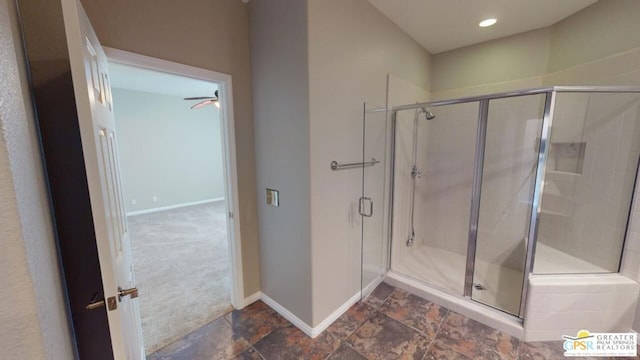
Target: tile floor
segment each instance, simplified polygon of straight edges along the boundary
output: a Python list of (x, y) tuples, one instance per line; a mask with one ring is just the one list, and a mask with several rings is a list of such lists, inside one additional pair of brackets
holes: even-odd
[(411, 294), (382, 283), (365, 302), (356, 304), (316, 339), (311, 339), (263, 303), (259, 301), (242, 310), (231, 312), (148, 357), (147, 360), (258, 359), (271, 360), (308, 359), (348, 360), (429, 359), (564, 359), (561, 342), (541, 343), (527, 343)]

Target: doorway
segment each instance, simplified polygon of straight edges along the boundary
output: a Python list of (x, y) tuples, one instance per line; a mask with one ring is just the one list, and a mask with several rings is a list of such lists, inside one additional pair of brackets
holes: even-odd
[(111, 62), (109, 66), (119, 153), (124, 203), (128, 222), (135, 279), (139, 292), (140, 315), (146, 354), (151, 354), (231, 310), (231, 277), (229, 245), (227, 240), (226, 203), (220, 101), (214, 94), (221, 94), (217, 83)]
[(227, 190), (224, 167), (223, 129), (220, 103), (222, 99), (219, 84), (213, 82), (110, 61), (109, 66), (119, 153), (124, 204), (128, 222), (135, 279), (139, 293), (140, 314), (146, 355), (149, 355), (231, 310), (231, 266), (227, 226)]

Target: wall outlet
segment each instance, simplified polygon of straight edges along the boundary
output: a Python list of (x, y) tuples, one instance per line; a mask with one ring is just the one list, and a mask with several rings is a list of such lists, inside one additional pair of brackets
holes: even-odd
[(267, 204), (272, 206), (277, 207), (279, 206), (279, 191), (271, 189), (266, 189), (266, 202)]
[(153, 202), (157, 202), (158, 200), (157, 196), (153, 196), (152, 199)]
[(138, 202), (134, 199), (132, 200), (131, 201), (131, 205), (136, 205), (137, 203)]

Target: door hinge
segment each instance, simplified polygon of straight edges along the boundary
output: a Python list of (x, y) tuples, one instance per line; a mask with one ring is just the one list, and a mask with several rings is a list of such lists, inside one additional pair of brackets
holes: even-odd
[(229, 218), (233, 219), (234, 217), (234, 216), (233, 212), (229, 212), (228, 214)]

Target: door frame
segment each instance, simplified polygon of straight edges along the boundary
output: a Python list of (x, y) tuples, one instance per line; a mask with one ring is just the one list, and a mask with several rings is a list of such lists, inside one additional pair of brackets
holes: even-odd
[(138, 54), (126, 51), (103, 46), (109, 62), (117, 63), (196, 79), (216, 83), (220, 91), (220, 117), (223, 128), (222, 134), (225, 187), (225, 194), (228, 250), (231, 258), (231, 275), (232, 279), (231, 303), (234, 308), (239, 309), (244, 305), (244, 295), (240, 219), (238, 215), (239, 203), (236, 148), (232, 79), (231, 75)]

